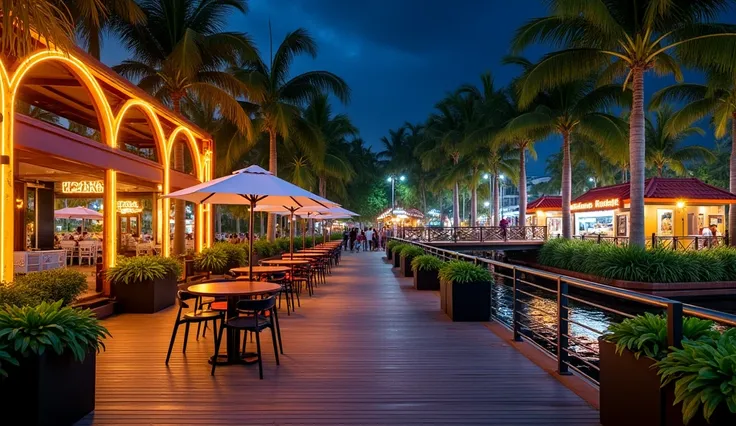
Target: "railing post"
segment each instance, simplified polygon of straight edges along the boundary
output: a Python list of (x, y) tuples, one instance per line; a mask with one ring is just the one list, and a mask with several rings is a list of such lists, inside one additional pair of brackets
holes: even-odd
[(457, 227), (453, 226), (452, 231), (453, 235), (452, 236), (455, 243), (457, 242)]
[(672, 238), (672, 242), (673, 250), (677, 250), (678, 241), (678, 237), (677, 236), (673, 236)]
[(671, 301), (667, 305), (667, 315), (668, 345), (681, 348), (683, 316), (683, 307), (681, 302)]
[(598, 234), (597, 237), (597, 243), (600, 244), (601, 244), (602, 240), (602, 234)]
[(725, 246), (729, 246), (730, 245), (729, 242), (730, 238), (729, 231), (728, 229), (724, 231), (724, 244)]
[(651, 238), (652, 244), (652, 248), (656, 248), (657, 244), (657, 240), (656, 233), (653, 232)]
[(697, 235), (695, 238), (694, 244), (696, 252), (699, 248), (699, 238)]
[(513, 337), (514, 341), (521, 342), (522, 340), (519, 330), (519, 325), (521, 317), (519, 314), (520, 307), (521, 305), (518, 301), (518, 293), (517, 289), (518, 285), (517, 271), (514, 266), (512, 273), (513, 281), (513, 313), (512, 318), (513, 324)]
[(480, 236), (479, 239), (480, 237), (480, 242), (483, 242), (484, 241), (483, 236), (483, 227), (479, 227)]
[(561, 277), (557, 277), (557, 308), (558, 312), (557, 331), (557, 346), (558, 374), (563, 375), (570, 375), (568, 368), (569, 327), (568, 318), (569, 313), (568, 306), (568, 284), (562, 281)]

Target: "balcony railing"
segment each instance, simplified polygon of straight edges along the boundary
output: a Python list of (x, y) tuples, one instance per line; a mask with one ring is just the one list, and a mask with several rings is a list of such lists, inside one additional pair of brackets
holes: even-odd
[[(654, 234), (646, 240), (646, 246), (650, 248), (660, 248), (676, 250), (698, 250), (729, 245), (729, 235), (727, 230), (723, 236), (702, 236), (698, 235), (692, 236), (661, 236)], [(572, 238), (587, 241), (592, 241), (603, 244), (627, 245), (629, 241), (629, 237), (622, 237), (606, 236), (600, 234), (596, 235), (589, 235), (575, 236)]]
[(427, 253), (448, 260), (460, 260), (486, 266), (494, 278), (493, 288), (491, 294), (491, 319), (512, 330), (514, 340), (527, 342), (536, 346), (556, 359), (558, 374), (569, 374), (574, 371), (598, 385), (599, 369), (598, 363), (599, 357), (598, 339), (605, 331), (604, 322), (586, 319), (583, 311), (595, 312), (597, 317), (606, 317), (614, 321), (620, 321), (644, 312), (666, 313), (668, 328), (668, 346), (679, 346), (682, 336), (681, 324), (684, 315), (712, 320), (722, 327), (736, 327), (736, 315), (682, 303), (678, 301), (618, 288), (594, 282), (451, 251), (414, 241), (396, 239), (420, 247)]
[(545, 241), (547, 238), (547, 228), (544, 226), (511, 226), (504, 228), (496, 226), (483, 227), (479, 226), (472, 227), (406, 227), (397, 229), (397, 237), (412, 241), (429, 242), (482, 242), (505, 241)]

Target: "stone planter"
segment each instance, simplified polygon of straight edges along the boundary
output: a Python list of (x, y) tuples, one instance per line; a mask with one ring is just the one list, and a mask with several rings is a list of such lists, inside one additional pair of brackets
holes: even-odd
[(437, 270), (418, 270), (414, 272), (414, 288), (417, 290), (440, 290), (440, 281)]
[(400, 267), (400, 254), (396, 252), (394, 252), (392, 253), (393, 263), (393, 267), (398, 268)]
[(491, 282), (483, 282), (455, 283), (452, 281), (440, 280), (440, 286), (441, 308), (454, 322), (481, 321), (489, 321), (491, 310)]
[(400, 258), (400, 277), (412, 277), (414, 276), (412, 268), (411, 263), (414, 257), (412, 256), (404, 256)]
[(135, 282), (129, 284), (117, 283), (113, 283), (112, 290), (120, 312), (129, 313), (154, 313), (173, 305), (178, 290), (176, 277), (171, 276), (160, 279)]
[(96, 352), (87, 353), (83, 363), (75, 361), (70, 350), (60, 356), (48, 349), (42, 356), (31, 356), (19, 359), (20, 366), (3, 365), (8, 374), (8, 378), (0, 378), (0, 400), (5, 408), (0, 415), (1, 423), (9, 425), (72, 425), (95, 409)]
[(634, 426), (671, 425), (665, 421), (665, 390), (660, 388), (660, 381), (656, 368), (651, 368), (656, 361), (643, 355), (637, 360), (632, 352), (625, 349), (621, 355), (616, 354), (616, 345), (599, 338), (600, 396), (600, 421), (603, 426), (629, 425)]

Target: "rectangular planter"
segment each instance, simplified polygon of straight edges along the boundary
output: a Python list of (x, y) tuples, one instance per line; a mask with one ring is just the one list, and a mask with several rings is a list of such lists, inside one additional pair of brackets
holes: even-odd
[(403, 277), (412, 277), (414, 276), (413, 271), (411, 267), (411, 263), (413, 259), (413, 256), (408, 256), (404, 257), (400, 257), (400, 276)]
[(143, 281), (128, 284), (114, 283), (112, 289), (120, 312), (129, 313), (154, 313), (173, 305), (178, 290), (176, 277), (167, 277), (162, 279)]
[(491, 309), (491, 282), (485, 282), (455, 283), (454, 282), (442, 280), (441, 285), (441, 306), (444, 312), (455, 322), (481, 321), (489, 321)]
[(392, 253), (393, 259), (393, 267), (397, 267), (396, 268), (400, 267), (400, 257), (399, 253), (395, 252)]
[(387, 261), (391, 262), (393, 259), (392, 251), (391, 249), (387, 247), (386, 250), (386, 257)]
[(418, 270), (414, 272), (414, 288), (417, 290), (440, 290), (440, 281), (438, 275), (438, 271)]
[(5, 408), (0, 415), (0, 423), (10, 425), (71, 425), (95, 409), (95, 392), (96, 352), (89, 353), (81, 363), (74, 360), (70, 350), (60, 356), (49, 350), (42, 355), (19, 359), (20, 366), (3, 365), (8, 374), (8, 378), (0, 378), (0, 400)]
[(631, 351), (624, 350), (621, 355), (616, 354), (616, 345), (599, 338), (600, 396), (600, 421), (603, 426), (636, 425), (646, 426), (671, 425), (665, 421), (665, 391), (660, 388), (660, 381), (656, 369), (650, 368), (655, 362), (652, 358), (642, 356), (637, 360)]

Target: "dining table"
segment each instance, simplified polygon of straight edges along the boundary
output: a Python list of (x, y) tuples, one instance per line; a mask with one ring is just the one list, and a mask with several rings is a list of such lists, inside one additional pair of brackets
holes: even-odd
[(256, 275), (260, 276), (265, 275), (282, 273), (289, 272), (291, 267), (281, 266), (275, 266), (255, 265), (251, 267), (247, 266), (243, 267), (238, 267), (230, 269), (230, 272), (237, 275), (246, 275), (252, 272), (254, 276)]
[[(193, 295), (205, 297), (227, 297), (227, 308), (226, 319), (238, 316), (237, 304), (241, 297), (250, 297), (262, 295), (275, 294), (282, 290), (282, 286), (278, 284), (260, 281), (242, 281), (220, 281), (193, 285), (188, 287), (187, 291)], [(252, 359), (254, 354), (248, 353), (241, 353), (240, 336), (239, 330), (231, 328), (227, 328), (227, 344), (226, 342), (227, 353), (224, 357), (216, 354), (212, 358), (210, 362), (215, 362), (219, 365), (236, 364), (251, 364), (258, 361)]]

